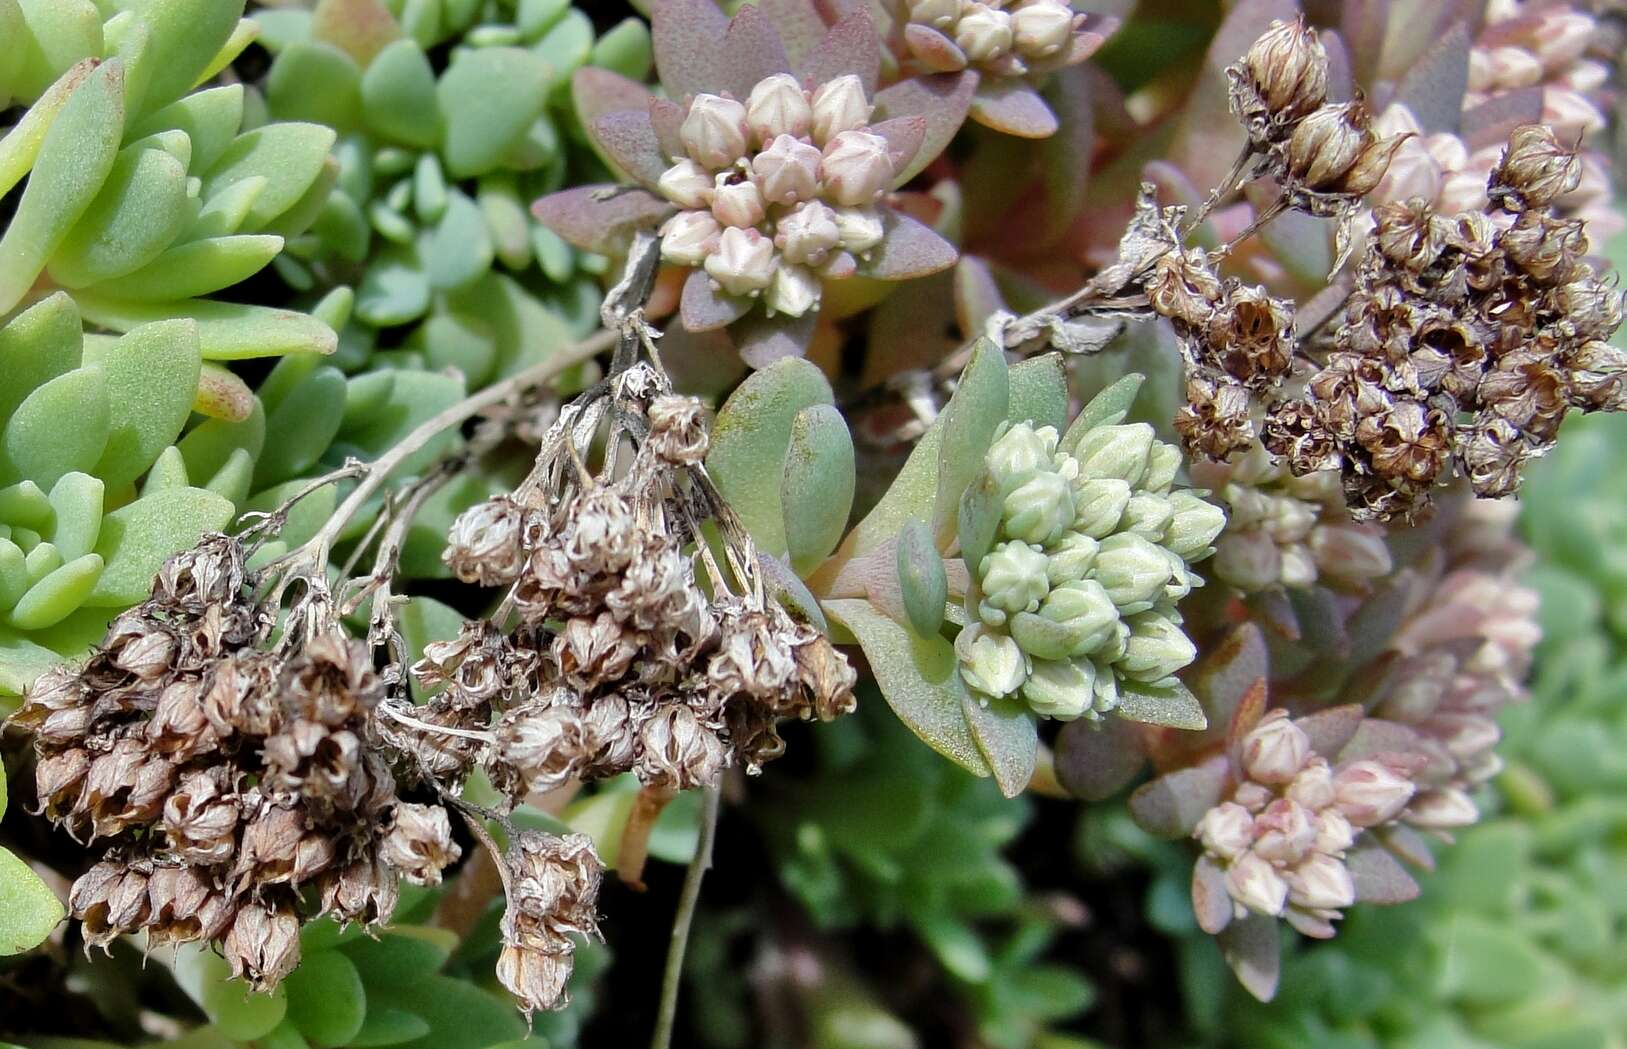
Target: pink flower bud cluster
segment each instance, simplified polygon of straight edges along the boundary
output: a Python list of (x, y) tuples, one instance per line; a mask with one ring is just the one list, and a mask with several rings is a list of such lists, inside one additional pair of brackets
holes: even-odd
[(869, 126), (872, 108), (859, 77), (847, 74), (807, 91), (789, 74), (776, 74), (758, 82), (745, 102), (724, 95), (702, 94), (694, 99), (678, 131), (685, 155), (676, 157), (657, 183), (658, 192), (683, 209), (663, 226), (662, 256), (671, 264), (704, 268), (718, 291), (733, 296), (761, 297), (771, 313), (800, 317), (819, 305), (823, 280), (848, 278), (881, 242), (885, 230), (878, 205), (897, 175), (888, 140)]
[(905, 0), (907, 19), (901, 27), (903, 48), (921, 67), (932, 72), (956, 72), (971, 67), (995, 77), (1019, 77), (1047, 71), (1074, 61), (1075, 42), (1086, 19), (1061, 0)]
[(1320, 938), (1330, 937), (1343, 909), (1355, 902), (1356, 888), (1344, 856), (1364, 830), (1396, 821), (1413, 797), (1414, 785), (1404, 772), (1379, 759), (1356, 760), (1333, 767), (1313, 750), (1311, 738), (1281, 709), (1270, 711), (1242, 741), (1240, 779), (1232, 797), (1206, 812), (1193, 833), (1205, 851), (1194, 881), (1195, 900), (1205, 888), (1202, 878), (1217, 875), (1231, 904), (1231, 913), (1218, 926), (1251, 913), (1283, 918), (1303, 934)]

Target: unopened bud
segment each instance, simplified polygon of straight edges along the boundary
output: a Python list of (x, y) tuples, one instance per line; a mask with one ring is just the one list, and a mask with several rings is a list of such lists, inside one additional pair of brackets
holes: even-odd
[(706, 271), (728, 294), (747, 295), (759, 293), (771, 283), (776, 266), (773, 242), (756, 230), (731, 227), (723, 230), (716, 251), (706, 257), (704, 261)]
[(1130, 616), (1127, 621), (1130, 631), (1124, 655), (1114, 664), (1126, 677), (1150, 683), (1163, 681), (1192, 662), (1198, 654), (1195, 645), (1180, 627), (1164, 615), (1149, 611)]
[(960, 632), (955, 643), (961, 674), (968, 687), (988, 696), (1001, 697), (1016, 691), (1024, 682), (1028, 672), (1024, 656), (1016, 641), (1007, 635), (990, 631), (980, 624), (972, 624)]
[(955, 42), (972, 62), (986, 62), (999, 58), (1011, 49), (1014, 37), (1011, 15), (981, 2), (973, 2), (968, 4), (956, 27)]
[(794, 76), (782, 73), (765, 78), (754, 86), (747, 102), (745, 119), (748, 129), (764, 144), (782, 135), (803, 136), (811, 129), (813, 117), (811, 103)]
[(1022, 696), (1033, 711), (1041, 716), (1063, 721), (1075, 720), (1091, 708), (1094, 696), (1094, 684), (1098, 671), (1096, 665), (1087, 658), (1060, 661), (1036, 659), (1028, 676), (1021, 689)]
[(1249, 49), (1244, 62), (1258, 94), (1277, 122), (1287, 123), (1305, 116), (1320, 107), (1327, 97), (1328, 57), (1315, 31), (1301, 21), (1274, 21)]
[(1046, 555), (1040, 549), (1018, 541), (1009, 541), (998, 545), (984, 557), (979, 567), (980, 583), (984, 596), (984, 604), (1007, 613), (1036, 610), (1049, 589)]
[(893, 178), (893, 169), (885, 139), (870, 132), (849, 129), (836, 135), (825, 145), (820, 170), (825, 192), (836, 203), (846, 206), (857, 206), (871, 204), (889, 187)]
[(835, 212), (823, 202), (811, 201), (800, 205), (777, 223), (775, 242), (789, 262), (800, 265), (817, 266), (824, 263), (838, 243), (839, 235)]
[(1077, 19), (1074, 10), (1061, 0), (1028, 0), (1011, 13), (1013, 43), (1017, 50), (1030, 59), (1046, 58), (1058, 54), (1069, 45)]
[(1286, 157), (1290, 174), (1309, 191), (1335, 190), (1372, 140), (1365, 124), (1365, 108), (1359, 101), (1339, 104), (1324, 104), (1302, 120), (1295, 128), (1289, 140)]
[(693, 160), (685, 158), (678, 161), (661, 174), (656, 187), (665, 198), (683, 208), (690, 209), (704, 209), (710, 207), (714, 185), (714, 177)]
[(1010, 425), (993, 443), (986, 456), (986, 466), (1000, 491), (1010, 493), (1043, 470), (1049, 471), (1057, 440), (1057, 432), (1053, 427), (1036, 428), (1027, 422)]
[(1546, 207), (1559, 197), (1575, 189), (1581, 181), (1582, 165), (1577, 155), (1560, 144), (1553, 130), (1544, 124), (1526, 124), (1514, 128), (1497, 168), (1493, 171), (1490, 198), (1493, 204), (1518, 209)]
[(1293, 723), (1286, 711), (1279, 709), (1268, 712), (1256, 726), (1245, 736), (1242, 747), (1242, 765), (1249, 778), (1261, 783), (1274, 784), (1287, 784), (1297, 776), (1311, 756), (1311, 743), (1306, 733)]
[(1358, 525), (1324, 525), (1313, 530), (1308, 539), (1310, 552), (1322, 574), (1347, 583), (1358, 584), (1388, 575), (1393, 567), (1392, 554), (1382, 535), (1369, 528)]
[(1404, 819), (1408, 824), (1428, 830), (1451, 830), (1473, 825), (1478, 819), (1479, 813), (1472, 799), (1463, 791), (1452, 788), (1438, 788), (1420, 794), (1407, 806)]
[(1056, 588), (1070, 582), (1084, 579), (1090, 572), (1099, 549), (1099, 542), (1077, 531), (1068, 531), (1047, 551), (1048, 561), (1048, 578), (1052, 587)]
[(1228, 894), (1242, 906), (1253, 912), (1269, 916), (1280, 916), (1287, 901), (1288, 885), (1269, 862), (1250, 851), (1238, 856), (1228, 867), (1225, 880)]
[(1170, 500), (1158, 495), (1141, 492), (1132, 496), (1127, 505), (1119, 526), (1121, 530), (1137, 534), (1156, 544), (1162, 541), (1173, 518), (1173, 508)]
[(689, 111), (680, 127), (680, 138), (691, 158), (708, 169), (715, 170), (728, 167), (745, 155), (748, 146), (745, 107), (736, 100), (712, 94), (700, 94), (692, 102)]
[(1256, 839), (1253, 850), (1266, 859), (1280, 863), (1296, 863), (1308, 854), (1318, 835), (1312, 812), (1303, 805), (1290, 799), (1283, 798), (1270, 803), (1255, 821)]
[(1154, 428), (1145, 423), (1098, 426), (1084, 434), (1073, 454), (1080, 464), (1080, 477), (1088, 479), (1116, 478), (1137, 487), (1147, 472), (1149, 457), (1155, 438)]
[(1116, 532), (1132, 493), (1130, 484), (1117, 478), (1082, 479), (1074, 485), (1074, 497), (1076, 512), (1074, 527), (1080, 532), (1091, 538), (1102, 539)]
[(814, 140), (821, 145), (829, 144), (838, 134), (865, 126), (869, 121), (872, 108), (866, 98), (862, 81), (857, 75), (848, 74), (822, 84), (814, 93), (812, 99), (812, 131)]
[(1095, 578), (1120, 610), (1138, 611), (1150, 607), (1170, 577), (1170, 563), (1162, 550), (1142, 537), (1128, 533), (1116, 533), (1101, 541), (1095, 562)]
[(1407, 805), (1416, 790), (1414, 784), (1389, 766), (1374, 760), (1358, 760), (1338, 770), (1334, 778), (1335, 793), (1338, 805), (1354, 826), (1363, 828), (1375, 826), (1392, 821)]
[(665, 261), (682, 266), (699, 266), (717, 248), (722, 227), (708, 210), (679, 211), (662, 226), (661, 254)]
[(1168, 495), (1183, 461), (1181, 451), (1174, 445), (1156, 440), (1149, 454), (1147, 470), (1141, 481), (1140, 486), (1146, 492), (1161, 495)]
[(1120, 615), (1107, 591), (1095, 580), (1086, 579), (1066, 583), (1051, 591), (1039, 607), (1038, 616), (1061, 628), (1065, 654), (1071, 657), (1085, 655), (1096, 650), (1113, 637)]
[(735, 171), (721, 173), (716, 177), (713, 194), (712, 214), (723, 226), (749, 228), (757, 226), (766, 216), (766, 204), (761, 191), (754, 182), (739, 177)]
[(1356, 830), (1341, 810), (1336, 807), (1326, 807), (1317, 813), (1317, 839), (1314, 847), (1317, 851), (1333, 855), (1341, 855), (1353, 845), (1356, 837)]
[(787, 134), (774, 138), (768, 148), (756, 155), (752, 161), (752, 169), (764, 198), (771, 203), (786, 205), (793, 204), (800, 200), (811, 200), (817, 195), (821, 153), (815, 146)]
[(783, 314), (790, 317), (801, 317), (818, 306), (822, 296), (822, 286), (818, 277), (805, 267), (783, 263), (777, 267), (773, 280), (764, 297), (764, 302), (770, 314)]
[(1073, 523), (1075, 511), (1071, 490), (1066, 480), (1058, 473), (1046, 470), (1037, 472), (1007, 495), (1003, 505), (1003, 525), (1005, 533), (1015, 539), (1042, 546), (1051, 542)]
[(966, 0), (907, 0), (909, 21), (942, 29), (952, 27), (960, 16)]
[(1335, 798), (1333, 785), (1332, 770), (1324, 759), (1314, 757), (1294, 778), (1285, 792), (1287, 797), (1313, 811), (1319, 811), (1334, 803)]
[(1173, 513), (1164, 540), (1165, 547), (1188, 562), (1199, 560), (1225, 527), (1227, 515), (1217, 505), (1189, 492), (1175, 492), (1168, 497)]
[(885, 235), (885, 226), (881, 216), (874, 208), (841, 208), (836, 211), (836, 221), (839, 233), (839, 240), (843, 249), (856, 255), (863, 257), (881, 243)]
[(1198, 823), (1194, 833), (1206, 851), (1217, 857), (1228, 860), (1235, 859), (1251, 846), (1254, 837), (1253, 818), (1247, 809), (1237, 803), (1228, 801), (1209, 809)]
[(1321, 853), (1313, 853), (1288, 872), (1285, 877), (1289, 888), (1289, 899), (1294, 905), (1311, 910), (1337, 910), (1355, 903), (1355, 889), (1351, 873), (1343, 861), (1333, 856)]

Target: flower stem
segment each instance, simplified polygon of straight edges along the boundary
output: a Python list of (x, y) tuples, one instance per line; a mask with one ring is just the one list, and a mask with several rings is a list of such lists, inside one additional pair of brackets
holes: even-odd
[(683, 966), (689, 934), (705, 873), (711, 867), (714, 841), (719, 814), (720, 790), (715, 786), (706, 790), (704, 795), (699, 840), (684, 882), (673, 926), (670, 946), (665, 968), (655, 1030), (650, 1049), (669, 1049), (673, 1035)]

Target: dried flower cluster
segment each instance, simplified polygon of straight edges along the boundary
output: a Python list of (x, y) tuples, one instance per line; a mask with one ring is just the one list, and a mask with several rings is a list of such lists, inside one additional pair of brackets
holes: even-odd
[(1359, 520), (1416, 517), (1453, 459), (1481, 496), (1501, 497), (1517, 489), (1523, 464), (1548, 449), (1567, 410), (1616, 410), (1622, 406), (1621, 379), (1627, 359), (1605, 342), (1622, 321), (1620, 296), (1581, 259), (1585, 244), (1580, 221), (1556, 218), (1551, 203), (1578, 183), (1579, 165), (1546, 128), (1530, 124), (1515, 130), (1488, 190), (1492, 205), (1513, 219), (1504, 229), (1480, 211), (1447, 219), (1421, 200), (1381, 207), (1328, 363), (1310, 379), (1305, 397), (1272, 407), (1265, 442), (1299, 474), (1339, 468), (1348, 503)]
[(1196, 648), (1181, 628), (1176, 603), (1202, 581), (1188, 566), (1207, 555), (1225, 515), (1194, 492), (1173, 488), (1181, 456), (1173, 446), (1157, 441), (1147, 424), (1100, 426), (1070, 436), (1072, 443), (1060, 447), (1055, 429), (1017, 423), (997, 438), (986, 456), (986, 467), (1001, 497), (999, 525), (987, 552), (977, 561), (967, 610), (977, 618), (955, 640), (963, 678), (974, 691), (991, 698), (1019, 694), (1037, 714), (1062, 720), (1098, 716), (1117, 708), (1123, 687), (1159, 686), (1194, 659)]
[[(507, 587), (516, 625), (470, 621), (456, 640), (429, 646), (414, 672), (423, 685), (441, 690), (392, 732), (431, 778), (457, 784), (477, 762), (512, 796), (632, 771), (646, 784), (682, 789), (712, 786), (725, 768), (738, 763), (753, 772), (784, 749), (774, 725), (783, 717), (830, 719), (851, 709), (854, 673), (824, 637), (763, 596), (750, 543), (729, 547), (730, 567), (746, 581), (743, 594), (731, 592), (701, 541), (699, 554), (713, 574), (711, 598), (698, 586), (690, 545), (697, 541), (698, 516), (714, 509), (700, 463), (707, 446), (703, 410), (694, 399), (671, 396), (648, 366), (637, 366), (615, 380), (616, 416), (636, 418), (647, 428), (626, 470), (614, 477), (615, 455), (608, 456), (604, 476), (568, 476), (557, 487), (526, 484), (514, 495), (483, 503), (463, 514), (453, 527), (445, 560), (464, 581)], [(604, 400), (565, 412), (534, 475), (562, 476), (561, 466), (580, 462), (571, 435), (586, 411), (604, 411)], [(743, 538), (725, 529), (731, 545)]]
[(1213, 491), (1228, 510), (1226, 527), (1218, 539), (1211, 565), (1214, 576), (1248, 594), (1277, 587), (1308, 587), (1320, 582), (1341, 589), (1358, 589), (1392, 571), (1392, 556), (1379, 526), (1351, 521), (1336, 471), (1323, 471), (1296, 477), (1257, 441), (1231, 462), (1198, 462), (1191, 465), (1192, 482)]
[(991, 78), (1016, 78), (1045, 73), (1085, 59), (1096, 44), (1083, 33), (1086, 17), (1077, 13), (1063, 0), (901, 0), (905, 18), (899, 23), (904, 51), (924, 70), (931, 72), (957, 72), (970, 67)]
[(1204, 851), (1193, 872), (1194, 906), (1205, 931), (1214, 934), (1251, 912), (1284, 919), (1305, 935), (1326, 939), (1335, 933), (1332, 924), (1356, 899), (1356, 887), (1344, 858), (1364, 831), (1398, 820), (1415, 793), (1406, 765), (1397, 759), (1366, 758), (1333, 765), (1313, 748), (1311, 736), (1283, 709), (1270, 710), (1242, 739), (1232, 763), (1236, 784), (1228, 799), (1205, 812), (1194, 832)]
[(244, 554), (235, 540), (216, 535), (165, 563), (150, 600), (115, 620), (101, 646), (81, 670), (56, 670), (38, 680), (13, 722), (34, 732), (37, 793), (45, 814), (85, 841), (105, 840), (109, 851), (73, 885), (69, 909), (83, 923), (87, 943), (104, 947), (118, 935), (145, 930), (150, 945), (218, 939), (234, 974), (263, 989), (277, 984), (298, 963), (300, 922), (322, 915), (372, 925), (387, 921), (395, 905), (398, 877), (432, 885), (459, 854), (443, 808), (400, 800), (395, 779), (377, 746), (373, 714), (385, 691), (365, 645), (345, 635), (328, 605), (316, 599), (297, 611), (278, 650), (262, 649), (273, 618), (244, 598)]
[(598, 936), (595, 906), (603, 871), (590, 839), (577, 833), (560, 837), (532, 831), (517, 831), (503, 860), (507, 906), (501, 925), (502, 946), (497, 965), (498, 980), (514, 995), (528, 1016), (535, 1010), (556, 1008), (567, 1001), (565, 990), (574, 966), (575, 937), (589, 938)]

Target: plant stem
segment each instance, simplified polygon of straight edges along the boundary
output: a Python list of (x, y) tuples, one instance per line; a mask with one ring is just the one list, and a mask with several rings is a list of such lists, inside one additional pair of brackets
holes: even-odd
[(688, 868), (675, 917), (670, 946), (664, 973), (655, 1031), (651, 1043), (651, 1049), (669, 1049), (672, 1039), (680, 990), (683, 965), (691, 926), (705, 872), (710, 868), (719, 813), (720, 789), (715, 786), (705, 790), (699, 836), (695, 854)]

